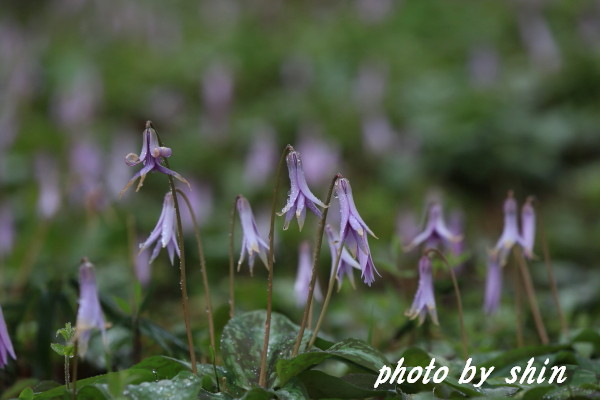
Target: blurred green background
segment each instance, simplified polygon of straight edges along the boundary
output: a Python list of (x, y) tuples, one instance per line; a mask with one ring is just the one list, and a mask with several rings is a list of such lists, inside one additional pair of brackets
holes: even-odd
[[(168, 146), (172, 148), (171, 167), (193, 182), (192, 197), (203, 233), (214, 300), (222, 327), (227, 317), (228, 226), (234, 197), (241, 193), (251, 200), (262, 233), (266, 236), (274, 173), (281, 150), (289, 142), (302, 152), (309, 184), (317, 197), (324, 198), (330, 178), (338, 171), (350, 179), (360, 213), (380, 239), (369, 241), (382, 276), (371, 289), (359, 283), (356, 293), (346, 286), (334, 299), (324, 331), (338, 337), (357, 337), (387, 348), (403, 338), (402, 327), (422, 337), (403, 317), (416, 288), (417, 254), (402, 254), (400, 239), (404, 217), (419, 221), (431, 192), (442, 193), (447, 212), (461, 210), (465, 218), (465, 244), (470, 256), (460, 277), (471, 340), (475, 348), (491, 350), (514, 347), (514, 327), (509, 278), (499, 315), (482, 318), (486, 248), (494, 244), (502, 229), (502, 203), (508, 189), (514, 189), (520, 203), (531, 193), (538, 198), (564, 306), (572, 328), (599, 327), (599, 320), (600, 156), (600, 5), (587, 1), (553, 1), (467, 2), (364, 0), (338, 2), (220, 1), (129, 2), (65, 0), (39, 2), (5, 2), (0, 12), (0, 299), (19, 360), (0, 374), (7, 383), (26, 376), (61, 379), (62, 360), (48, 348), (56, 330), (67, 321), (75, 322), (78, 260), (85, 255), (96, 265), (100, 289), (109, 304), (131, 301), (135, 249), (155, 225), (168, 184), (164, 176), (150, 175), (139, 194), (131, 190), (119, 201), (118, 192), (136, 171), (123, 163), (126, 153), (139, 151), (144, 122), (150, 118)], [(171, 267), (164, 253), (153, 264), (144, 318), (183, 339), (177, 267)], [(310, 214), (303, 232), (277, 230), (275, 308), (298, 322), (301, 314), (291, 296), (299, 242), (313, 239), (317, 220)], [(459, 336), (450, 283), (443, 273), (437, 283), (441, 328), (432, 329), (441, 352), (452, 352)], [(206, 349), (207, 335), (200, 275), (190, 228), (186, 240), (194, 328), (200, 350)], [(237, 304), (240, 311), (265, 307), (265, 271), (258, 265), (253, 279), (245, 268), (237, 277)], [(552, 338), (559, 334), (544, 267), (539, 259), (531, 267)], [(117, 365), (131, 363), (127, 323), (106, 311), (115, 326), (111, 337)], [(143, 355), (186, 352), (170, 342), (162, 346), (152, 334), (145, 334)], [(529, 340), (535, 343), (535, 332), (528, 317)], [(322, 265), (329, 265), (329, 252), (324, 246)], [(239, 256), (239, 226), (235, 258)], [(284, 207), (284, 192), (277, 203)]]

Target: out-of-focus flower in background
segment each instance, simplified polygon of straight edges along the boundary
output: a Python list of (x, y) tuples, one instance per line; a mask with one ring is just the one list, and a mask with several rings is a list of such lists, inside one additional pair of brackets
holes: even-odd
[[(309, 289), (312, 272), (312, 260), (309, 242), (304, 241), (299, 245), (298, 268), (296, 278), (294, 285), (294, 292), (296, 300), (296, 304), (300, 307), (304, 306), (307, 300)], [(318, 301), (322, 301), (322, 292), (318, 281), (317, 279), (313, 294), (314, 298)]]
[(428, 208), (426, 224), (424, 230), (420, 233), (406, 246), (406, 250), (409, 251), (424, 243), (429, 247), (437, 247), (440, 241), (446, 244), (461, 241), (463, 237), (454, 234), (448, 228), (444, 220), (443, 211), (441, 204), (437, 202), (432, 202)]
[(275, 141), (275, 132), (271, 126), (266, 125), (258, 128), (254, 139), (246, 157), (244, 165), (244, 182), (248, 188), (262, 188), (269, 182), (278, 158), (278, 153), (277, 145)]
[(518, 211), (517, 204), (512, 191), (509, 191), (503, 207), (504, 213), (504, 222), (503, 231), (493, 251), (498, 254), (498, 261), (502, 267), (505, 265), (510, 251), (514, 245), (523, 245), (523, 240), (519, 232), (518, 221)]
[(87, 351), (89, 340), (94, 329), (97, 329), (101, 331), (104, 344), (107, 345), (106, 326), (99, 299), (94, 267), (88, 260), (84, 258), (80, 267), (79, 272), (80, 293), (79, 300), (79, 307), (77, 315), (76, 332), (76, 336), (78, 343), (78, 351), (80, 356), (84, 357)]
[(37, 205), (38, 212), (41, 217), (45, 219), (51, 219), (59, 209), (61, 200), (61, 192), (59, 182), (59, 174), (55, 159), (47, 154), (37, 154), (35, 165), (35, 174), (39, 187), (39, 191)]
[(486, 314), (490, 315), (495, 313), (499, 307), (502, 290), (502, 268), (499, 262), (499, 255), (492, 252), (492, 253), (488, 255), (486, 283), (485, 287), (484, 310)]
[(238, 272), (247, 254), (248, 257), (248, 262), (251, 275), (253, 272), (254, 263), (256, 254), (258, 254), (264, 265), (268, 268), (267, 256), (268, 256), (269, 247), (259, 234), (251, 207), (247, 199), (242, 196), (238, 196), (236, 203), (237, 209), (241, 224), (243, 233), (242, 248), (239, 261), (238, 262)]
[(438, 320), (434, 293), (433, 278), (431, 261), (428, 255), (424, 255), (420, 258), (419, 265), (419, 277), (418, 288), (411, 307), (405, 314), (411, 319), (419, 318), (419, 324), (423, 323), (427, 314), (429, 314), (433, 323), (437, 325), (439, 324)]
[(529, 196), (523, 206), (521, 216), (522, 242), (524, 250), (525, 255), (530, 259), (534, 257), (533, 249), (535, 240), (536, 224), (536, 218), (535, 211), (533, 205), (534, 198), (531, 196)]

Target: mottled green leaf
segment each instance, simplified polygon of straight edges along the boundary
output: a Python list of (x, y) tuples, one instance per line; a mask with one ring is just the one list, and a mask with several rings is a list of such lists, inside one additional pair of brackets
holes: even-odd
[[(265, 312), (261, 310), (238, 315), (225, 326), (221, 340), (221, 348), (223, 361), (228, 372), (228, 379), (235, 385), (244, 389), (250, 389), (258, 385), (261, 355), (264, 337)], [(267, 360), (267, 379), (269, 387), (276, 381), (275, 362), (280, 358), (289, 357), (293, 348), (295, 338), (299, 328), (285, 317), (273, 312), (271, 319), (271, 330), (269, 340), (269, 350)]]
[(376, 349), (370, 346), (366, 343), (357, 339), (347, 339), (343, 341), (335, 344), (325, 351), (316, 349), (299, 355), (291, 359), (282, 359), (277, 362), (277, 372), (281, 383), (286, 383), (289, 379), (314, 365), (318, 364), (327, 359), (333, 357), (354, 363), (360, 366), (375, 372), (379, 371), (383, 365), (387, 365), (388, 363), (384, 356)]
[(182, 400), (192, 400), (197, 399), (201, 388), (201, 382), (199, 377), (188, 371), (182, 371), (172, 379), (166, 379), (153, 382), (146, 382), (136, 385), (128, 385), (122, 394), (127, 398), (133, 400), (154, 400), (159, 399)]

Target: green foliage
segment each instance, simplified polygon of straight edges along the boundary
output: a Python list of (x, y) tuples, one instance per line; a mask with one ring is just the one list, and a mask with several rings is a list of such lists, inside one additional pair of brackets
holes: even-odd
[(58, 354), (65, 357), (72, 357), (74, 354), (74, 345), (73, 341), (75, 336), (76, 329), (72, 327), (70, 322), (66, 323), (64, 328), (57, 330), (56, 334), (57, 338), (60, 334), (64, 340), (65, 344), (55, 343), (51, 343), (51, 348)]

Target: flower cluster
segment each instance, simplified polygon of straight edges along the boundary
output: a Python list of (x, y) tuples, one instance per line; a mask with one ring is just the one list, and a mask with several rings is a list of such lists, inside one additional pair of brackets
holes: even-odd
[(371, 230), (362, 219), (358, 212), (354, 203), (351, 187), (349, 181), (345, 178), (340, 178), (336, 181), (334, 190), (340, 205), (341, 220), (340, 225), (340, 240), (347, 245), (350, 250), (358, 261), (362, 273), (362, 277), (365, 283), (370, 286), (375, 281), (374, 273), (379, 274), (374, 265), (366, 234), (369, 234), (376, 238), (375, 234)]

